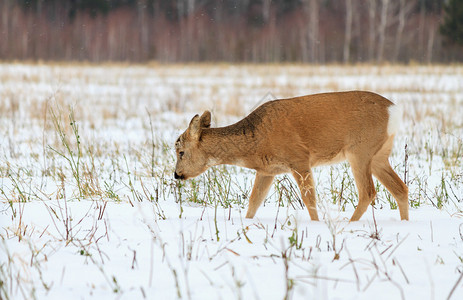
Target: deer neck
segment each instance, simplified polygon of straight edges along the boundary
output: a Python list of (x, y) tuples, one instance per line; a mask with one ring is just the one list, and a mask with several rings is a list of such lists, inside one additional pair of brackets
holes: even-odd
[(253, 135), (242, 132), (238, 132), (229, 126), (227, 127), (203, 129), (200, 145), (210, 158), (210, 166), (224, 164), (238, 165), (246, 167), (245, 161), (252, 155), (255, 149), (255, 136)]

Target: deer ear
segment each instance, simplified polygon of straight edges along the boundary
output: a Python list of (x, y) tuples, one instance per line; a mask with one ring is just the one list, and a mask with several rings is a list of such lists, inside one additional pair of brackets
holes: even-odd
[(210, 128), (211, 122), (211, 112), (206, 110), (202, 115), (200, 119), (200, 124), (201, 128)]
[(190, 137), (196, 140), (200, 140), (199, 139), (201, 132), (200, 118), (199, 115), (195, 115), (190, 122), (188, 129), (188, 130)]

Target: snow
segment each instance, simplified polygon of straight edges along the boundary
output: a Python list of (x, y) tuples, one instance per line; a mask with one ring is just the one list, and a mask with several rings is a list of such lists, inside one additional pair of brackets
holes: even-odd
[[(0, 64), (0, 299), (284, 299), (463, 299), (463, 184), (462, 147), (463, 68), (456, 66), (228, 66), (161, 66), (17, 64)], [(314, 169), (321, 222), (312, 222), (301, 203), (293, 180), (285, 175), (278, 177), (265, 203), (252, 221), (244, 218), (254, 172), (237, 167), (216, 167), (197, 178), (181, 184), (173, 179), (175, 160), (174, 142), (194, 115), (208, 109), (213, 110), (213, 126), (228, 124), (240, 119), (270, 92), (279, 98), (325, 91), (367, 89), (388, 97), (403, 108), (403, 120), (396, 137), (391, 164), (402, 179), (406, 175), (410, 193), (410, 221), (401, 221), (395, 203), (381, 185), (377, 184), (378, 195), (374, 207), (370, 207), (359, 222), (348, 222), (357, 202), (355, 186), (347, 163)], [(59, 138), (53, 122), (52, 111), (61, 123), (72, 153), (68, 152)], [(79, 144), (83, 153), (78, 165), (82, 196), (72, 168)], [(72, 107), (80, 140), (78, 145), (68, 117)]]
[[(174, 203), (162, 203), (166, 219), (157, 219), (153, 203), (143, 202), (134, 204), (108, 202), (102, 218), (98, 217), (104, 204), (87, 201), (67, 203), (68, 213), (71, 217), (72, 239), (66, 246), (66, 226), (50, 213), (51, 209), (60, 212), (60, 207), (54, 203), (23, 203), (22, 223), (29, 225), (21, 243), (15, 237), (3, 242), (3, 247), (7, 246), (15, 263), (12, 268), (29, 270), (31, 274), (19, 273), (22, 278), (34, 281), (22, 283), (37, 286), (36, 298), (59, 299), (65, 298), (95, 299), (120, 297), (124, 299), (143, 298), (176, 299), (179, 292), (182, 297), (197, 299), (234, 299), (240, 296), (261, 299), (280, 299), (284, 298), (286, 280), (283, 253), (289, 256), (289, 280), (294, 281), (293, 297), (336, 299), (387, 299), (404, 297), (405, 299), (442, 298), (447, 297), (462, 272), (461, 257), (463, 251), (461, 219), (430, 207), (411, 210), (410, 222), (398, 221), (397, 211), (375, 211), (376, 226), (371, 211), (359, 222), (349, 224), (347, 220), (354, 210), (349, 210), (333, 218), (334, 235), (325, 222), (309, 222), (304, 210), (282, 209), (277, 217), (275, 207), (262, 207), (255, 220), (244, 219), (244, 212), (238, 209), (220, 210), (217, 215), (219, 241), (215, 232), (214, 208), (183, 206), (183, 216), (179, 218), (179, 206)], [(340, 258), (334, 261), (333, 238), (337, 240)], [(294, 233), (298, 235), (301, 247), (289, 245)], [(461, 285), (452, 296), (459, 300), (463, 293)], [(17, 224), (10, 224), (7, 232), (14, 228)], [(37, 274), (39, 268), (42, 275), (41, 280)], [(49, 286), (49, 291), (43, 288), (42, 284)], [(378, 233), (379, 239), (371, 238)]]

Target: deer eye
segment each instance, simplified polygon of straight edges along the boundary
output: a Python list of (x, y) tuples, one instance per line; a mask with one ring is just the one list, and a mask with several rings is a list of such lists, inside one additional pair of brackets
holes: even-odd
[(181, 160), (184, 154), (184, 151), (180, 151), (179, 153), (179, 157)]

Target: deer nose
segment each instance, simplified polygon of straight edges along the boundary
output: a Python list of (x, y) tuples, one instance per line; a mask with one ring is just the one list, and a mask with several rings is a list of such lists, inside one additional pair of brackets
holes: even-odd
[(184, 176), (182, 175), (178, 175), (177, 172), (174, 172), (174, 178), (177, 179), (184, 179)]

